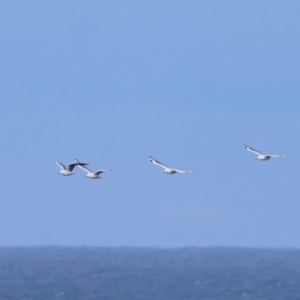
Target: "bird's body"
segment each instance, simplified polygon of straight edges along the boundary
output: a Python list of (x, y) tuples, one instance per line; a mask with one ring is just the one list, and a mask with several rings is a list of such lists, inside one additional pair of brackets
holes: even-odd
[(273, 155), (269, 154), (267, 155), (260, 152), (259, 151), (252, 148), (245, 144), (244, 143), (244, 147), (249, 151), (253, 153), (257, 154), (257, 158), (256, 159), (261, 161), (265, 161), (270, 159), (273, 158), (284, 157), (287, 155)]
[(152, 163), (161, 167), (165, 169), (164, 170), (163, 172), (167, 174), (184, 173), (190, 173), (193, 171), (188, 171), (175, 169), (171, 168), (164, 164), (156, 160), (151, 157), (149, 157), (149, 158)]
[(76, 166), (83, 165), (81, 166), (85, 165), (89, 165), (85, 163), (80, 163), (76, 158), (75, 163), (73, 163), (69, 164), (67, 168), (64, 164), (63, 164), (59, 162), (56, 161), (55, 163), (62, 168), (61, 169), (58, 173), (64, 176), (69, 176), (74, 174), (73, 171), (74, 167)]
[(101, 170), (94, 172), (88, 168), (83, 165), (78, 165), (81, 169), (85, 170), (87, 173), (86, 177), (90, 178), (91, 179), (97, 179), (101, 178), (100, 174), (104, 172), (110, 171), (114, 169)]

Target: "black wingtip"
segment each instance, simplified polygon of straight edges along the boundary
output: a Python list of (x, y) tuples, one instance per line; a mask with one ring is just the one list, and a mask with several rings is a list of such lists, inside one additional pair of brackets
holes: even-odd
[(78, 165), (80, 165), (84, 166), (85, 165), (90, 165), (87, 163), (82, 163), (77, 159), (75, 159), (75, 163)]

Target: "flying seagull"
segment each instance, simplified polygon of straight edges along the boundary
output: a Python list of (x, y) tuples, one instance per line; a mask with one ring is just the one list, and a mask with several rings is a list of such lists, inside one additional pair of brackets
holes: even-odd
[(268, 160), (272, 158), (284, 157), (287, 155), (273, 155), (269, 154), (267, 155), (260, 152), (250, 147), (245, 144), (244, 143), (244, 147), (249, 151), (254, 153), (258, 155), (256, 159), (259, 160), (263, 161)]
[(152, 163), (161, 167), (165, 169), (164, 170), (163, 172), (167, 174), (184, 173), (190, 173), (193, 171), (187, 171), (175, 169), (170, 168), (164, 164), (154, 159), (150, 156), (149, 158)]
[(75, 162), (68, 165), (68, 167), (67, 167), (63, 164), (59, 162), (55, 161), (56, 164), (61, 167), (61, 171), (60, 169), (59, 174), (66, 176), (73, 175), (74, 173), (72, 172), (75, 166), (84, 165), (89, 165), (85, 163), (81, 163), (76, 159), (75, 158)]
[(91, 179), (96, 179), (101, 178), (100, 175), (101, 173), (113, 170), (114, 169), (100, 170), (96, 172), (94, 172), (85, 166), (83, 165), (78, 165), (81, 169), (85, 170), (87, 173), (86, 177), (90, 178)]

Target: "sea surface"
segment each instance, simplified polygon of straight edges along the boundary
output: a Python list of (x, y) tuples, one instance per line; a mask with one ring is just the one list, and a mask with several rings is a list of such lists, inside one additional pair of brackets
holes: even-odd
[(0, 252), (0, 300), (16, 299), (21, 300), (50, 300), (54, 299), (83, 300), (100, 300), (104, 299), (113, 300), (137, 299), (158, 300), (230, 300), (239, 299), (248, 300), (252, 299), (261, 300), (287, 300), (300, 299), (300, 249), (258, 249), (236, 248), (202, 248), (192, 247), (173, 249), (147, 248), (58, 247), (1, 247)]

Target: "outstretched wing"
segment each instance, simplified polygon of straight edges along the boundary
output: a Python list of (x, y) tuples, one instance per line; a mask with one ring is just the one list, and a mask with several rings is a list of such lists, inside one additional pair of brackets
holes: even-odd
[(78, 163), (72, 163), (68, 165), (68, 169), (71, 173), (73, 171), (74, 167), (78, 165)]
[(168, 166), (154, 159), (150, 156), (149, 158), (152, 163), (161, 167), (165, 169), (170, 167), (168, 167)]
[(79, 165), (77, 166), (84, 170), (88, 173), (93, 173), (92, 170), (91, 170), (84, 165), (78, 164), (75, 165)]
[(267, 155), (273, 158), (284, 157), (287, 155)]
[(94, 173), (96, 175), (98, 175), (105, 172), (113, 170), (114, 169), (109, 169), (105, 170), (100, 170)]
[(190, 170), (188, 171), (175, 169), (173, 170), (176, 171), (178, 173), (190, 173), (193, 171)]
[(249, 151), (254, 153), (258, 155), (262, 155), (264, 154), (250, 147), (245, 144), (244, 143), (244, 147)]
[(65, 165), (59, 162), (55, 161), (56, 164), (61, 167), (62, 170), (66, 170), (66, 169)]

